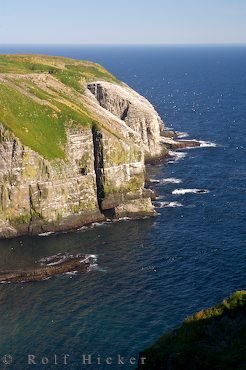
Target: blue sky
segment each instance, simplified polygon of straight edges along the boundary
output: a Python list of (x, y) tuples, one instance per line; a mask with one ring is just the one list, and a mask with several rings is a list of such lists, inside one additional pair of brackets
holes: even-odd
[(246, 43), (246, 0), (1, 0), (0, 17), (0, 44), (7, 43), (21, 44), (25, 43), (52, 44), (171, 44), (234, 43)]

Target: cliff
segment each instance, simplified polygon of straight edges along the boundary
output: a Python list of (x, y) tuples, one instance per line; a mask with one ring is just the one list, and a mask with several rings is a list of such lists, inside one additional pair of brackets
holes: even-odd
[(145, 174), (145, 160), (160, 157), (166, 152), (160, 136), (163, 124), (157, 113), (148, 101), (109, 73), (102, 67), (94, 63), (63, 58), (34, 55), (0, 55), (0, 237), (11, 237), (23, 234), (36, 234), (41, 232), (67, 230), (80, 227), (91, 222), (104, 220), (109, 217), (137, 217), (155, 214), (150, 198), (152, 192), (144, 188)]
[(221, 370), (231, 370), (235, 369), (240, 370), (245, 370), (246, 358), (245, 348), (246, 338), (246, 291), (237, 291), (230, 298), (226, 299), (220, 304), (208, 309), (199, 312), (185, 320), (181, 327), (161, 337), (154, 345), (142, 352), (140, 356), (146, 358), (145, 365), (139, 364), (138, 369), (155, 370), (188, 370), (192, 369), (203, 370)]

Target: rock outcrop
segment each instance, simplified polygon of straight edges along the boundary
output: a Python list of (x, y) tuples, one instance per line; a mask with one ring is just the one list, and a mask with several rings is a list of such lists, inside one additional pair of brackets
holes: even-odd
[(195, 140), (183, 140), (177, 139), (179, 140), (174, 140), (173, 138), (167, 137), (162, 136), (160, 140), (161, 140), (161, 142), (169, 148), (174, 150), (187, 148), (191, 148), (200, 147), (201, 145), (201, 143), (199, 141)]
[[(0, 56), (5, 62), (3, 72), (0, 65), (0, 237), (11, 237), (24, 234), (34, 234), (51, 231), (59, 231), (78, 228), (85, 224), (114, 217), (138, 217), (155, 214), (151, 201), (151, 191), (144, 188), (145, 176), (145, 160), (162, 156), (166, 149), (160, 139), (161, 119), (149, 102), (124, 84), (119, 82), (101, 67), (92, 63), (75, 61), (69, 59), (37, 56)], [(93, 81), (100, 74), (101, 81)], [(13, 64), (18, 72), (13, 71)]]
[(94, 263), (94, 257), (89, 255), (88, 256), (78, 255), (74, 256), (64, 254), (66, 255), (58, 255), (45, 258), (37, 262), (35, 268), (28, 268), (17, 270), (10, 271), (0, 272), (0, 283), (16, 283), (31, 282), (35, 282), (48, 279), (52, 277), (66, 273), (73, 273), (84, 272), (89, 269), (90, 265)]

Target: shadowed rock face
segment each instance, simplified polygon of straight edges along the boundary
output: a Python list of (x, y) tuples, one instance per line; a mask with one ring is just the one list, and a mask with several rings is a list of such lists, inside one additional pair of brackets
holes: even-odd
[(89, 256), (87, 257), (80, 255), (75, 256), (53, 256), (46, 259), (41, 260), (36, 268), (19, 270), (11, 271), (6, 271), (0, 272), (0, 283), (8, 283), (31, 282), (40, 281), (45, 279), (65, 273), (72, 272), (85, 272), (93, 261), (93, 258)]

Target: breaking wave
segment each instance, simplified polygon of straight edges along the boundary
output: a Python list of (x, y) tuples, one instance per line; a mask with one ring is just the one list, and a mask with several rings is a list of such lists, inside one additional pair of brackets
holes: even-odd
[(188, 133), (184, 132), (176, 132), (176, 133), (179, 139), (180, 138), (185, 138), (189, 136)]
[(186, 152), (178, 152), (170, 150), (169, 151), (169, 155), (174, 159), (172, 160), (168, 160), (168, 163), (173, 163), (177, 161), (185, 158), (187, 154)]
[(199, 189), (193, 188), (195, 189), (176, 189), (172, 191), (172, 194), (177, 195), (181, 195), (189, 193), (202, 194), (209, 193), (210, 191), (206, 189)]
[(168, 183), (177, 184), (182, 183), (182, 180), (177, 178), (167, 178), (163, 179), (150, 179), (150, 183), (165, 184), (170, 184)]
[(46, 232), (38, 234), (38, 236), (43, 237), (44, 237), (54, 234), (54, 232), (50, 231), (52, 232)]
[(201, 141), (203, 140), (199, 141), (200, 145), (200, 147), (217, 147), (217, 144), (212, 142), (206, 141)]
[(90, 265), (95, 263), (97, 260), (97, 255), (91, 254), (78, 254), (74, 255), (66, 252), (64, 253), (59, 253), (48, 257), (44, 257), (37, 261), (39, 263), (43, 266), (52, 266), (57, 265), (69, 259), (75, 258), (79, 258), (81, 257), (80, 263), (84, 263), (88, 262), (91, 264)]
[(172, 201), (174, 202), (157, 202), (155, 206), (157, 208), (170, 208), (183, 207), (183, 204), (182, 204), (178, 202)]

